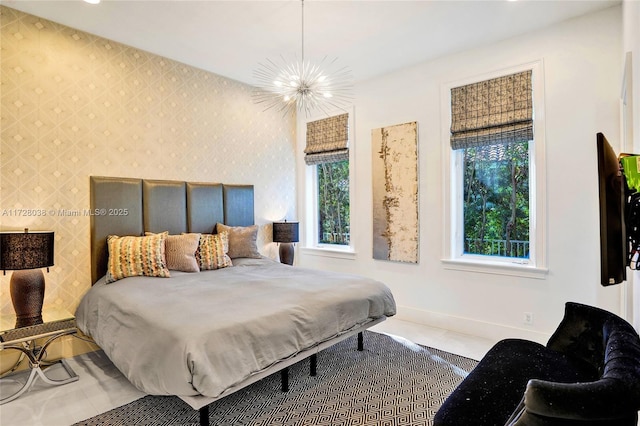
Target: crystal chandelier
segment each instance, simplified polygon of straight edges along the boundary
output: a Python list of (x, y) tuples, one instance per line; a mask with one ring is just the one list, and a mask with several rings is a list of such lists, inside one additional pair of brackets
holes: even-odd
[(268, 60), (264, 63), (260, 63), (254, 73), (257, 85), (254, 95), (255, 103), (264, 104), (266, 110), (275, 108), (286, 114), (297, 108), (297, 112), (304, 112), (308, 117), (315, 109), (327, 114), (336, 109), (341, 110), (350, 105), (352, 100), (351, 92), (353, 84), (353, 77), (349, 68), (339, 66), (336, 59), (328, 60), (326, 56), (318, 65), (305, 60), (304, 39), (304, 0), (301, 2), (302, 18), (302, 30), (301, 57), (300, 61), (288, 62), (281, 55), (279, 60)]

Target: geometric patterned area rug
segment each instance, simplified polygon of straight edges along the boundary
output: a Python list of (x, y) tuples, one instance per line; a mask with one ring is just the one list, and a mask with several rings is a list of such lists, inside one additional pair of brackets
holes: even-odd
[[(364, 331), (364, 352), (357, 351), (357, 338), (353, 336), (319, 353), (317, 357), (317, 376), (310, 377), (308, 359), (289, 367), (289, 392), (280, 391), (280, 374), (276, 373), (235, 393), (209, 405), (210, 425), (285, 425), (289, 426), (308, 425), (429, 425), (444, 400), (477, 363), (477, 361), (432, 348), (420, 346), (403, 339), (368, 331)], [(176, 396), (148, 396), (79, 423), (73, 426), (108, 425), (112, 426), (151, 425), (199, 425), (199, 413)]]

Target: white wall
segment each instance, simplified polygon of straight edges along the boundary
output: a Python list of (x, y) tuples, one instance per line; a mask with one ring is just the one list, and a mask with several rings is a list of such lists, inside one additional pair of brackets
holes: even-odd
[(624, 0), (623, 5), (623, 53), (632, 52), (632, 61), (633, 65), (632, 69), (633, 89), (633, 106), (634, 134), (634, 148), (636, 152), (640, 152), (640, 2), (633, 0)]
[[(399, 317), (494, 339), (519, 336), (544, 341), (561, 320), (565, 301), (577, 301), (619, 312), (621, 304), (621, 286), (600, 287), (596, 133), (602, 131), (613, 144), (619, 140), (619, 99), (621, 80), (621, 7), (614, 7), (523, 36), (425, 63), (359, 84), (356, 89), (355, 118), (355, 165), (357, 186), (352, 215), (352, 235), (358, 252), (353, 260), (319, 256), (299, 249), (297, 265), (331, 270), (354, 272), (373, 277), (390, 285), (399, 306)], [(545, 83), (547, 194), (547, 251), (549, 272), (545, 280), (450, 270), (443, 268), (443, 170), (442, 157), (448, 129), (441, 126), (441, 84), (539, 60), (543, 60)], [(418, 122), (420, 193), (420, 260), (417, 266), (372, 260), (371, 173), (371, 129), (414, 120)], [(301, 218), (304, 213), (304, 167), (301, 152), (305, 137), (303, 130), (298, 132), (298, 182)], [(534, 323), (530, 327), (523, 324), (524, 311), (534, 313)]]

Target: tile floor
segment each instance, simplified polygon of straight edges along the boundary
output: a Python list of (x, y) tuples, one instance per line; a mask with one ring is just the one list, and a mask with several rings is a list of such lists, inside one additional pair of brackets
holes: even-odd
[[(5, 426), (66, 426), (128, 403), (145, 395), (133, 387), (112, 364), (103, 353), (99, 351), (78, 356), (68, 360), (69, 365), (80, 377), (78, 381), (65, 385), (54, 387), (44, 384), (39, 378), (30, 391), (13, 401), (0, 406), (0, 425)], [(372, 328), (375, 331), (401, 336), (417, 343), (437, 348), (475, 359), (480, 359), (494, 342), (485, 339), (421, 325), (392, 318)], [(47, 373), (54, 378), (63, 378), (65, 373), (61, 365), (56, 365)], [(4, 383), (0, 386), (0, 390), (4, 394), (7, 388), (11, 385)]]

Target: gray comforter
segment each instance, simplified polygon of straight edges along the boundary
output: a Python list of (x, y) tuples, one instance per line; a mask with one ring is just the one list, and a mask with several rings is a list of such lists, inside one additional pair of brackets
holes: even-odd
[(218, 396), (228, 388), (286, 358), (345, 332), (372, 319), (395, 314), (395, 302), (389, 289), (382, 283), (359, 276), (326, 272), (282, 265), (268, 259), (234, 259), (234, 267), (196, 273), (171, 272), (172, 278), (130, 277), (107, 285), (102, 278), (85, 295), (76, 312), (78, 328), (95, 340), (121, 372), (139, 389), (150, 394)]

